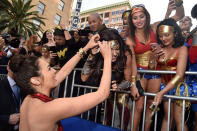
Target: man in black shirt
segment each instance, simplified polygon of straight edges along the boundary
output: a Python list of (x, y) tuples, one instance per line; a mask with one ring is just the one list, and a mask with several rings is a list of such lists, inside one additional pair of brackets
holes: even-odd
[(54, 35), (56, 46), (58, 64), (60, 65), (61, 68), (72, 56), (71, 55), (71, 48), (72, 44), (71, 42), (71, 38), (68, 38), (67, 35), (68, 32), (62, 29), (55, 29)]

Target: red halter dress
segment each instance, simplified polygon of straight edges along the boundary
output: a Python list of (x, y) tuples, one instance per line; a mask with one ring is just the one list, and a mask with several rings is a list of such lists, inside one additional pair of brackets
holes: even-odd
[[(49, 97), (43, 94), (39, 93), (35, 93), (31, 95), (32, 98), (36, 98), (42, 100), (40, 101), (47, 102), (52, 101), (52, 98)], [(57, 122), (58, 126), (58, 131), (63, 131), (63, 126), (62, 126), (60, 121)]]

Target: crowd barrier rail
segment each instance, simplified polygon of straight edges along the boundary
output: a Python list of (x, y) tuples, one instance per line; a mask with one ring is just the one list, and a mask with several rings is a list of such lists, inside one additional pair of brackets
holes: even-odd
[[(168, 114), (168, 118), (167, 131), (170, 131), (169, 126), (170, 128), (170, 112), (172, 100), (182, 100), (182, 105), (183, 103), (182, 110), (182, 125), (181, 127), (182, 131), (184, 131), (184, 127), (185, 111), (185, 102), (188, 101), (192, 102), (196, 101), (197, 103), (197, 97), (184, 97), (180, 96), (164, 95), (163, 98), (168, 100), (168, 110), (169, 110)], [(81, 93), (80, 95), (80, 89), (83, 88), (83, 94), (84, 94), (89, 90), (88, 92), (92, 92), (98, 89), (98, 87), (84, 85), (76, 84), (75, 81), (75, 76), (77, 71), (81, 71), (83, 69), (79, 68), (75, 68), (73, 72), (72, 80), (72, 84), (71, 88), (70, 95), (69, 97), (73, 97), (74, 88), (75, 89), (77, 89), (77, 96), (82, 95)], [(114, 92), (114, 96), (113, 101), (114, 102), (113, 107), (113, 108), (111, 127), (112, 127), (118, 128), (114, 126), (115, 121), (117, 120), (116, 117), (118, 116), (114, 116), (118, 113), (115, 113), (117, 109), (116, 108), (116, 97), (117, 93), (121, 93), (130, 94), (130, 91), (122, 91), (116, 90), (118, 91), (111, 90), (111, 92)], [(145, 117), (147, 100), (148, 98), (146, 97), (153, 97), (157, 94), (152, 93), (144, 92), (144, 105), (143, 112), (142, 127), (142, 131), (144, 131), (145, 125)], [(159, 74), (157, 73), (164, 74), (176, 74), (176, 71), (172, 71), (152, 70), (140, 70), (137, 72), (142, 73), (146, 73)], [(131, 121), (130, 129), (131, 131), (133, 130), (134, 118), (133, 120), (135, 113), (134, 115), (135, 109), (135, 101), (131, 99), (130, 110), (132, 116)], [(120, 129), (123, 130), (124, 124), (124, 112), (125, 102), (125, 98), (124, 96), (122, 110), (121, 115), (122, 113)], [(107, 100), (106, 100), (102, 103), (104, 111), (103, 115), (102, 124), (105, 125), (106, 112), (107, 104)], [(158, 112), (157, 110), (154, 116), (154, 131), (158, 130), (157, 129)], [(84, 116), (84, 114), (83, 112), (80, 116), (81, 118), (89, 120), (90, 116), (91, 110), (90, 110), (86, 112), (86, 118), (82, 117)], [(197, 72), (191, 71), (187, 71), (186, 70), (185, 75), (197, 75)], [(94, 121), (97, 122), (97, 115), (99, 106), (98, 105), (94, 108), (96, 109), (95, 114)], [(67, 88), (65, 88), (63, 97), (66, 97), (67, 92)], [(65, 83), (65, 87), (67, 87), (68, 79), (66, 79)]]
[[(72, 78), (72, 82), (70, 94), (69, 96), (66, 96), (67, 92), (68, 77), (70, 77), (69, 75), (65, 80), (64, 86), (63, 97), (73, 97), (74, 88), (75, 89), (77, 89), (77, 96), (85, 94), (88, 92), (92, 92), (97, 90), (99, 88), (97, 87), (84, 85), (76, 84), (75, 81), (76, 72), (79, 71), (81, 72), (82, 69), (80, 68), (75, 68), (73, 72)], [(180, 96), (164, 95), (163, 98), (168, 100), (168, 118), (167, 131), (170, 131), (169, 126), (170, 128), (170, 112), (172, 100), (182, 100), (182, 105), (183, 103), (182, 110), (182, 123), (181, 130), (184, 131), (185, 108), (185, 102), (188, 101), (193, 102), (197, 102), (197, 97), (184, 97)], [(114, 92), (113, 105), (112, 119), (111, 126), (112, 127), (119, 128), (114, 126), (116, 120), (117, 115), (116, 110), (116, 97), (117, 93), (121, 93), (130, 94), (130, 91), (122, 91), (116, 90), (118, 91), (111, 90), (111, 92)], [(144, 107), (143, 112), (142, 127), (142, 131), (144, 131), (145, 121), (146, 106), (148, 97), (153, 97), (157, 94), (152, 93), (144, 92)], [(159, 74), (157, 73), (164, 74), (176, 74), (176, 71), (172, 71), (150, 70), (138, 70), (139, 73), (146, 73)], [(132, 116), (130, 124), (130, 131), (133, 131), (134, 117), (135, 107), (135, 101), (131, 99), (130, 106), (130, 111)], [(102, 116), (102, 120), (101, 120), (103, 125), (107, 125), (105, 124), (106, 112), (107, 104), (107, 100), (105, 100), (102, 104), (102, 106), (104, 110)], [(122, 109), (121, 116), (121, 122), (120, 129), (123, 130), (124, 124), (124, 112), (125, 102), (125, 98), (124, 96)], [(88, 120), (90, 119), (91, 111), (92, 110), (90, 110), (85, 113), (84, 113), (83, 113), (79, 116), (82, 118)], [(154, 116), (154, 131), (158, 130), (157, 129), (157, 122), (158, 112), (157, 110)], [(98, 104), (95, 108), (94, 117), (94, 122), (98, 122), (97, 121), (98, 114), (99, 106)], [(187, 71), (186, 70), (185, 75), (197, 75), (197, 72), (193, 71)], [(54, 97), (58, 97), (59, 92), (60, 93), (59, 87), (57, 88), (56, 88), (54, 93), (53, 94)], [(2, 79), (8, 75), (5, 74), (0, 74), (0, 79)], [(6, 67), (6, 65), (0, 65), (0, 67)], [(80, 89), (84, 89), (82, 94), (80, 91)], [(86, 115), (86, 118), (82, 117), (84, 116), (84, 114)]]

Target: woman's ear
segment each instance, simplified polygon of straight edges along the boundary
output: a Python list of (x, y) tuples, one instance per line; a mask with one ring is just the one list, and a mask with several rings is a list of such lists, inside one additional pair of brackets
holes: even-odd
[(41, 84), (40, 79), (37, 77), (32, 77), (30, 80), (30, 81), (33, 85), (37, 86)]

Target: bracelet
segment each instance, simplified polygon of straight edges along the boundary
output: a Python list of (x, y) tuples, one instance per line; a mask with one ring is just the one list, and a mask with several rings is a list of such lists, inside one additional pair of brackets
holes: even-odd
[(131, 82), (137, 83), (136, 82), (136, 76), (131, 76)]
[(175, 85), (183, 78), (181, 76), (177, 75), (170, 81), (171, 84)]
[(136, 86), (136, 83), (135, 82), (131, 82), (130, 87), (131, 89), (132, 86)]
[(84, 48), (80, 48), (78, 52), (76, 53), (79, 54), (82, 59), (85, 54), (86, 56), (86, 52), (82, 49)]
[(183, 5), (183, 0), (175, 0), (175, 3), (176, 7), (179, 7)]

